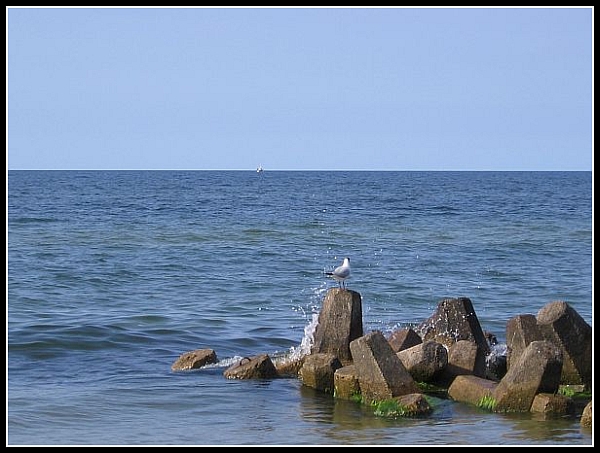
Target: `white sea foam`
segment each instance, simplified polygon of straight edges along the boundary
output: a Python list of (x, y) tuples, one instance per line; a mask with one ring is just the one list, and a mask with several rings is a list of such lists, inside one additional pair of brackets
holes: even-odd
[(216, 363), (210, 364), (208, 364), (201, 368), (219, 368), (221, 367), (228, 368), (239, 362), (244, 357), (236, 355), (235, 356), (221, 359)]
[(311, 349), (314, 342), (314, 333), (318, 324), (319, 313), (313, 313), (310, 322), (305, 326), (304, 331), (304, 335), (301, 342), (299, 346), (290, 348), (290, 353), (288, 356), (288, 360), (296, 360), (306, 355), (310, 354)]

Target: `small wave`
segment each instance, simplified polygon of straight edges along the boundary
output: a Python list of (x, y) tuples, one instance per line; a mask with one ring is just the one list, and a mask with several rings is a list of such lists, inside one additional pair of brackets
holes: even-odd
[(55, 218), (41, 217), (18, 217), (16, 218), (9, 218), (9, 222), (17, 224), (27, 224), (46, 223), (50, 223), (57, 222), (60, 220)]
[(159, 315), (149, 314), (151, 315), (133, 315), (126, 318), (122, 317), (121, 319), (127, 321), (131, 321), (135, 323), (148, 324), (158, 324), (168, 322), (169, 318), (165, 316)]

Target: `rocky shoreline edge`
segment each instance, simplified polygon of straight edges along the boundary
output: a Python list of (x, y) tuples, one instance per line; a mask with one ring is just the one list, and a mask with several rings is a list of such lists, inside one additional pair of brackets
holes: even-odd
[[(501, 353), (494, 349), (496, 337), (482, 329), (470, 299), (465, 297), (443, 299), (430, 317), (417, 326), (397, 329), (386, 338), (380, 330), (364, 333), (362, 319), (362, 297), (357, 291), (332, 287), (325, 296), (316, 327), (310, 353), (273, 358), (265, 353), (243, 358), (226, 369), (223, 374), (226, 379), (254, 379), (299, 378), (304, 385), (333, 396), (374, 406), (376, 414), (386, 416), (414, 416), (425, 417), (434, 410), (427, 397), (431, 393), (498, 413), (523, 412), (541, 413), (545, 416), (576, 417), (583, 428), (592, 428), (592, 327), (565, 301), (553, 301), (541, 308), (536, 315), (520, 314), (508, 320), (506, 326), (506, 349)], [(213, 349), (201, 348), (181, 354), (170, 367), (173, 372), (189, 371), (217, 363), (217, 355)]]

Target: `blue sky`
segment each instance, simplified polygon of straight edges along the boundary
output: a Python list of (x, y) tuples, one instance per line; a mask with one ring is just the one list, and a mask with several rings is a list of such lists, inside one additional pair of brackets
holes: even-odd
[(260, 163), (267, 170), (592, 170), (592, 114), (592, 7), (515, 9), (301, 8), (129, 8), (103, 9), (27, 8), (7, 7), (7, 169), (255, 169)]

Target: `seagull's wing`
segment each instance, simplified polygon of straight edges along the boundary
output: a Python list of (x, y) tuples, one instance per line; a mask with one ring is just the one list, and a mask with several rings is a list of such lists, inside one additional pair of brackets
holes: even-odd
[(333, 271), (333, 275), (334, 275), (340, 278), (346, 278), (349, 276), (350, 272), (350, 268), (346, 266), (339, 266)]

